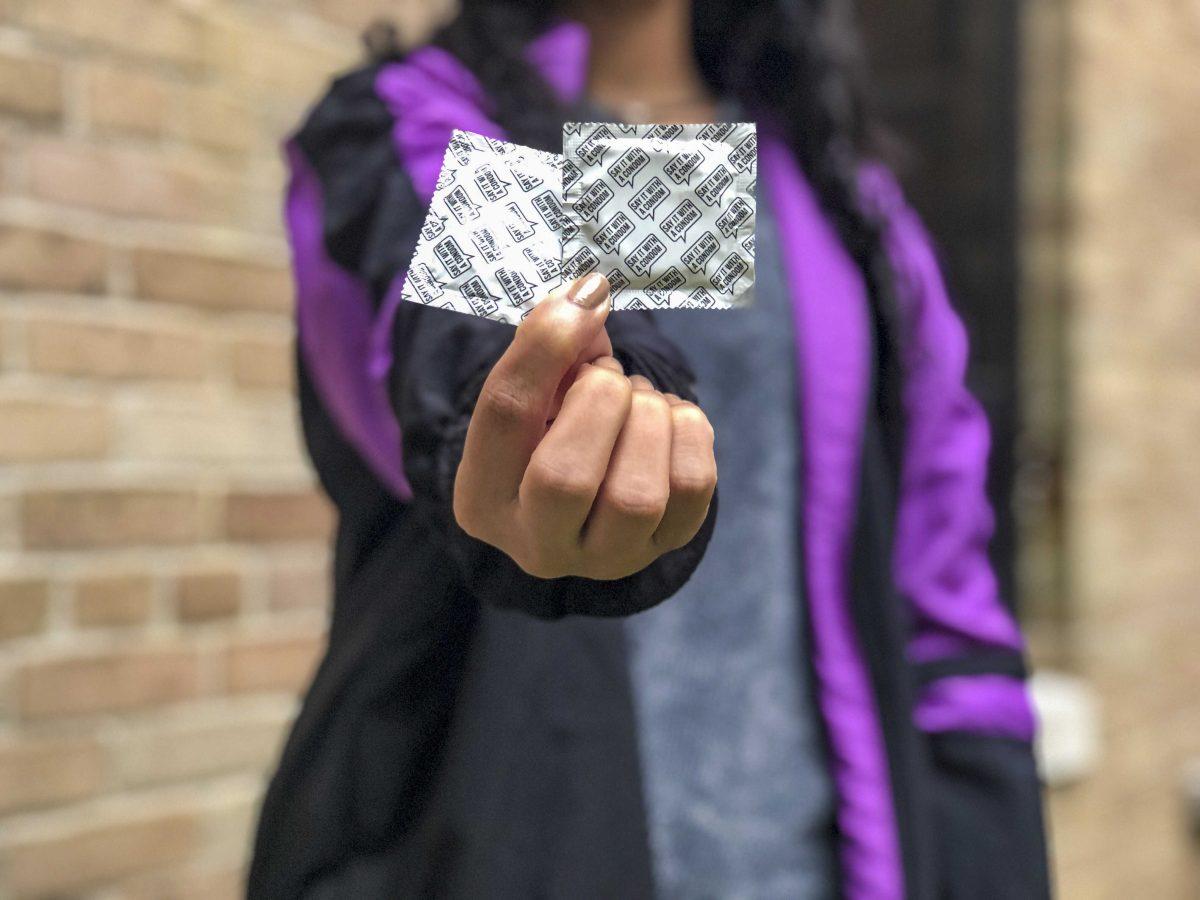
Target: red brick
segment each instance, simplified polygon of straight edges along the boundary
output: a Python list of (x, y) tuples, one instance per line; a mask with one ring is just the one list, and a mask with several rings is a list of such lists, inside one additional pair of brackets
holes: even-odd
[(131, 625), (145, 622), (149, 617), (153, 596), (153, 582), (149, 576), (132, 574), (110, 574), (86, 577), (80, 580), (76, 586), (75, 607), (75, 620), (81, 625), (90, 627)]
[(106, 249), (98, 243), (52, 231), (12, 225), (0, 225), (0, 287), (19, 290), (97, 292), (104, 290), (108, 263)]
[(258, 704), (249, 710), (230, 708), (230, 704), (207, 715), (174, 716), (130, 725), (110, 747), (122, 785), (139, 786), (184, 782), (226, 773), (260, 771), (275, 760), (286, 728), (291, 719), (290, 711), (275, 705)]
[(37, 198), (121, 216), (215, 224), (229, 222), (242, 189), (229, 175), (210, 166), (169, 157), (160, 151), (106, 146), (101, 147), (47, 138), (30, 147), (28, 163), (29, 189)]
[(118, 650), (96, 655), (74, 655), (26, 664), (17, 670), (16, 679), (20, 712), (26, 718), (39, 719), (48, 717), (133, 710), (193, 698), (199, 694), (199, 661), (195, 650), (176, 647), (153, 649), (139, 646), (125, 651)]
[(186, 573), (180, 577), (178, 588), (178, 610), (180, 619), (189, 622), (226, 618), (236, 615), (241, 603), (241, 579), (235, 571)]
[(0, 741), (0, 814), (75, 801), (95, 794), (102, 785), (105, 772), (105, 757), (99, 745), (90, 739), (41, 739)]
[(172, 110), (171, 85), (160, 77), (133, 69), (110, 65), (97, 65), (88, 71), (87, 82), (89, 121), (93, 128), (105, 134), (126, 133), (148, 136), (159, 136), (165, 133), (167, 122)]
[(313, 490), (289, 492), (255, 492), (235, 493), (227, 496), (225, 517), (226, 533), (232, 540), (262, 542), (312, 539), (327, 539), (332, 529), (333, 521), (332, 507), (324, 496)]
[(241, 868), (231, 867), (214, 870), (198, 870), (188, 867), (147, 874), (121, 883), (119, 895), (120, 900), (246, 900), (246, 872)]
[(61, 827), (49, 836), (19, 840), (7, 846), (0, 854), (9, 890), (17, 897), (51, 897), (76, 896), (86, 889), (100, 887), (117, 879), (157, 869), (186, 859), (199, 847), (200, 826), (194, 817), (183, 814), (160, 814), (133, 818), (111, 816), (99, 821), (93, 815), (73, 827)]
[(267, 339), (241, 339), (232, 344), (234, 380), (240, 386), (250, 388), (291, 389), (294, 384), (294, 346), (291, 339), (282, 337)]
[(195, 67), (201, 61), (204, 42), (204, 28), (196, 15), (152, 0), (104, 0), (103, 4), (88, 0), (32, 0), (17, 5), (16, 21), (53, 38), (109, 48), (120, 52), (188, 67)]
[(4, 435), (0, 439), (0, 463), (35, 462), (53, 460), (98, 458), (105, 454), (109, 441), (109, 422), (106, 407), (88, 402), (67, 402), (48, 398), (38, 399), (24, 398), (20, 399), (0, 399), (0, 421), (5, 422)]
[(200, 534), (201, 503), (197, 493), (183, 490), (87, 489), (37, 490), (24, 495), (21, 505), (21, 523), (25, 546), (33, 548), (107, 547), (146, 544), (161, 545), (187, 543), (197, 540)]
[(256, 123), (259, 117), (256, 108), (241, 95), (224, 88), (201, 87), (188, 90), (179, 102), (180, 120), (174, 132), (180, 138), (201, 146), (220, 151), (245, 153), (253, 149), (259, 136)]
[(203, 375), (207, 364), (205, 342), (196, 336), (179, 330), (134, 326), (129, 327), (76, 319), (34, 319), (29, 322), (27, 338), (30, 367), (37, 372), (65, 375), (129, 379), (192, 379)]
[(48, 585), (43, 579), (0, 579), (0, 639), (19, 637), (34, 634), (42, 630), (45, 622), (48, 605)]
[(324, 609), (328, 607), (332, 592), (332, 585), (329, 570), (324, 566), (315, 568), (308, 565), (284, 563), (271, 574), (269, 586), (269, 604), (272, 609), (281, 610), (304, 609)]
[(229, 691), (236, 693), (270, 691), (298, 692), (308, 684), (320, 655), (324, 651), (325, 641), (323, 633), (312, 633), (281, 638), (243, 639), (230, 648), (227, 675)]
[(290, 308), (292, 295), (290, 275), (284, 267), (240, 259), (161, 250), (141, 249), (134, 254), (136, 289), (140, 296), (148, 299), (220, 309), (249, 309), (284, 311)]
[(49, 59), (0, 53), (0, 112), (7, 112), (35, 120), (55, 120), (61, 117), (63, 110), (63, 90), (61, 65)]

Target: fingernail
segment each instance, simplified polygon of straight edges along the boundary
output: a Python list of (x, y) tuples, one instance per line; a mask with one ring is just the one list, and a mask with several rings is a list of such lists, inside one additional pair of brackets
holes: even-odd
[(599, 273), (591, 273), (575, 282), (568, 291), (567, 298), (570, 302), (587, 309), (595, 309), (602, 305), (607, 299), (609, 295), (609, 287), (607, 279)]

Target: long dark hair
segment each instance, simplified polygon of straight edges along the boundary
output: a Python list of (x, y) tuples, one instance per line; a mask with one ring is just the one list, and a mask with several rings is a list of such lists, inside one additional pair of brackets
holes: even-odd
[[(887, 430), (899, 429), (897, 350), (899, 336), (892, 271), (883, 244), (880, 225), (861, 202), (858, 184), (861, 162), (876, 155), (879, 130), (873, 125), (866, 100), (863, 60), (849, 0), (693, 0), (693, 43), (700, 73), (716, 97), (733, 97), (749, 112), (777, 123), (867, 284), (875, 325), (880, 409)], [(521, 54), (526, 43), (553, 22), (566, 5), (560, 0), (462, 0), (460, 14), (436, 36), (435, 42), (461, 59), (489, 90), (492, 117), (518, 142), (551, 150), (561, 146), (560, 125), (570, 115)]]

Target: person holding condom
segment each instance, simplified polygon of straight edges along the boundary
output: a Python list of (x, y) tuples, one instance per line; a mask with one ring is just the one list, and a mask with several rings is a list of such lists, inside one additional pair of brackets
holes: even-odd
[[(248, 885), (251, 897), (545, 897), (1038, 898), (1049, 892), (1021, 637), (986, 560), (992, 519), (984, 493), (988, 423), (963, 384), (967, 347), (924, 230), (872, 148), (844, 0), (468, 0), (429, 45), (404, 53), (386, 28), (368, 33), (372, 61), (338, 80), (289, 144), (288, 222), (297, 279), (301, 411), (311, 458), (339, 512), (330, 643), (265, 798)], [(516, 328), (396, 299), (453, 128), (555, 150), (566, 120), (646, 122), (756, 121), (760, 133), (756, 303), (744, 311), (609, 314), (609, 286), (596, 274), (563, 287)]]

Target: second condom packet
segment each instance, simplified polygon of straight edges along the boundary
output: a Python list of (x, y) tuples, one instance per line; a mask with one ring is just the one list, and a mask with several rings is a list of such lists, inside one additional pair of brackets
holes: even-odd
[(567, 123), (564, 127), (563, 191), (566, 214), (573, 227), (563, 240), (562, 275), (567, 280), (597, 270), (608, 276), (615, 309), (733, 308), (748, 303), (755, 277), (757, 134), (753, 123), (622, 125), (606, 123)]

